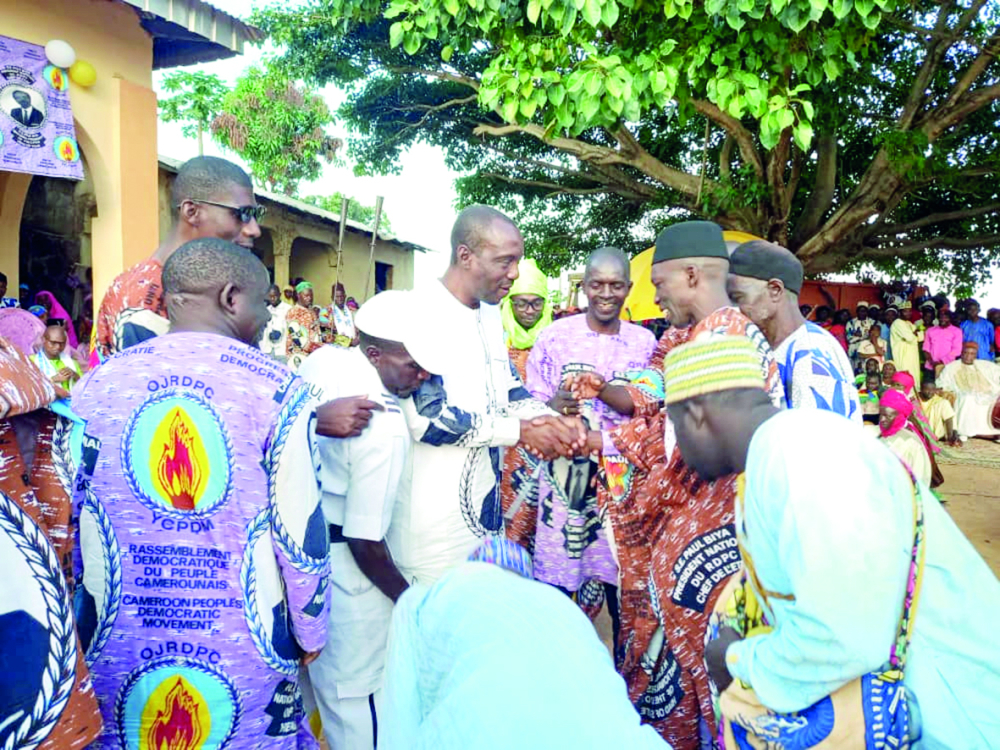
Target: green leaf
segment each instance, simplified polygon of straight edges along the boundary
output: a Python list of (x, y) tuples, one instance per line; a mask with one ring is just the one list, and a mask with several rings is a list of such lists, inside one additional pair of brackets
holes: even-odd
[(609, 27), (613, 27), (619, 18), (620, 12), (618, 4), (615, 0), (606, 0), (606, 1), (602, 9), (602, 20), (605, 26)]
[(823, 69), (827, 77), (831, 81), (835, 81), (842, 71), (838, 62), (832, 58), (827, 58), (824, 62)]
[(793, 125), (795, 120), (794, 113), (788, 108), (777, 111), (777, 125), (780, 130), (783, 130)]
[(602, 12), (600, 0), (585, 0), (583, 11), (584, 18), (591, 26), (596, 27), (601, 21)]
[(726, 102), (735, 91), (736, 89), (736, 85), (731, 79), (722, 79), (717, 81), (716, 86), (717, 97), (720, 102)]
[(850, 14), (854, 7), (854, 3), (853, 0), (834, 0), (833, 5), (833, 12), (836, 19), (841, 20), (845, 18)]
[(600, 94), (603, 87), (603, 81), (601, 75), (595, 70), (590, 70), (585, 77), (585, 87), (587, 94), (595, 97)]
[(661, 70), (657, 70), (652, 73), (650, 77), (650, 87), (654, 94), (664, 91), (667, 87), (668, 83), (667, 78), (667, 74)]
[(811, 121), (814, 116), (814, 106), (810, 101), (806, 100), (801, 100), (799, 103), (802, 108), (805, 115), (807, 119)]
[(562, 22), (560, 33), (563, 36), (568, 36), (574, 27), (577, 16), (577, 8), (572, 5), (568, 6), (568, 7)]
[(606, 79), (605, 86), (609, 94), (613, 97), (617, 98), (621, 97), (623, 90), (623, 84), (618, 78), (611, 76)]
[(501, 115), (505, 121), (511, 123), (516, 122), (516, 118), (519, 107), (519, 101), (514, 97), (508, 97), (501, 109)]
[(578, 108), (580, 116), (588, 122), (592, 120), (594, 116), (598, 111), (600, 106), (600, 99), (596, 97), (586, 97), (579, 102)]
[(420, 36), (416, 33), (410, 33), (405, 36), (403, 45), (404, 51), (409, 55), (414, 55), (419, 51), (421, 44)]
[(792, 65), (796, 72), (802, 73), (808, 65), (808, 57), (805, 51), (801, 51), (792, 52), (791, 59)]
[(566, 92), (562, 85), (557, 84), (550, 87), (547, 91), (548, 100), (555, 106), (557, 107), (562, 104), (565, 99)]
[(459, 0), (444, 0), (444, 7), (447, 12), (453, 17), (457, 15), (459, 10)]
[(801, 150), (808, 151), (813, 137), (813, 129), (810, 123), (802, 120), (793, 130), (793, 138)]
[(442, 49), (441, 54), (442, 60), (446, 62), (450, 61), (453, 55), (454, 50), (452, 46), (448, 45)]
[(526, 120), (530, 120), (536, 112), (537, 106), (536, 101), (529, 99), (521, 100), (519, 107), (521, 113)]
[(402, 42), (404, 33), (403, 27), (401, 22), (394, 22), (390, 27), (389, 34), (391, 47), (395, 48)]
[(529, 0), (527, 8), (527, 18), (531, 24), (537, 24), (541, 9), (541, 0)]

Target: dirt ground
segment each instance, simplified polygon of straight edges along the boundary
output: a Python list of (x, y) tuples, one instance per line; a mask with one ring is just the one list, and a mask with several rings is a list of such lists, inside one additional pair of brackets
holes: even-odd
[[(947, 463), (941, 465), (946, 481), (938, 490), (946, 502), (946, 507), (956, 523), (984, 558), (996, 575), (1000, 576), (1000, 468)], [(994, 446), (999, 460), (1000, 446)]]

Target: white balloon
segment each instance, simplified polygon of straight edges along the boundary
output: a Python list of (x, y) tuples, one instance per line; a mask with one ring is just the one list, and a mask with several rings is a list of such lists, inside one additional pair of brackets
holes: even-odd
[(46, 56), (51, 63), (56, 66), (65, 69), (70, 68), (76, 60), (76, 53), (72, 46), (62, 40), (55, 39), (48, 42), (45, 46), (45, 50)]

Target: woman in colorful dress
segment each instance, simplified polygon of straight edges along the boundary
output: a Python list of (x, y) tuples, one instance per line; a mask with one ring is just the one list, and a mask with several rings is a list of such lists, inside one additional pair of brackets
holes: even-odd
[(302, 281), (296, 287), (296, 304), (286, 315), (287, 334), (287, 364), (293, 371), (297, 369), (306, 356), (322, 346), (322, 339), (318, 315), (313, 306), (313, 285), (307, 281)]

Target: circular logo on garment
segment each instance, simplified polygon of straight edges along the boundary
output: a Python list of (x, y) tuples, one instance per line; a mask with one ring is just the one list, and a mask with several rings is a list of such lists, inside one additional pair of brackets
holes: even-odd
[(238, 694), (231, 680), (222, 672), (206, 662), (188, 658), (165, 657), (147, 662), (129, 674), (121, 686), (115, 704), (115, 721), (120, 745), (128, 750), (196, 750), (211, 748), (221, 750), (227, 746), (239, 723), (241, 710)]
[(76, 678), (77, 650), (67, 588), (56, 553), (39, 527), (10, 497), (0, 492), (0, 567), (9, 581), (18, 581), (17, 595), (0, 597), (0, 644), (16, 644), (16, 654), (6, 660), (3, 699), (0, 703), (0, 747), (35, 747), (51, 734), (67, 704)]
[(54, 90), (63, 91), (68, 88), (68, 83), (67, 76), (64, 70), (54, 65), (47, 65), (43, 70), (43, 77), (46, 81)]
[(74, 139), (67, 136), (58, 136), (53, 141), (53, 151), (57, 158), (68, 163), (76, 163), (80, 157), (79, 147)]
[(285, 675), (292, 676), (298, 673), (300, 653), (292, 635), (292, 629), (283, 586), (275, 558), (272, 538), (271, 511), (265, 507), (249, 524), (247, 541), (241, 566), (240, 580), (244, 602), (244, 614), (253, 644), (264, 661), (270, 668)]
[(99, 544), (102, 565), (88, 565), (83, 584), (77, 587), (76, 596), (78, 633), (88, 667), (92, 666), (108, 641), (120, 608), (123, 583), (120, 545), (110, 520), (102, 504), (88, 486), (79, 517), (80, 539), (95, 539)]
[(209, 516), (228, 500), (232, 487), (232, 443), (219, 416), (211, 405), (197, 394), (177, 388), (167, 388), (151, 395), (131, 414), (125, 427), (122, 445), (122, 464), (126, 478), (135, 495), (144, 505), (158, 514), (176, 518), (203, 518)]

